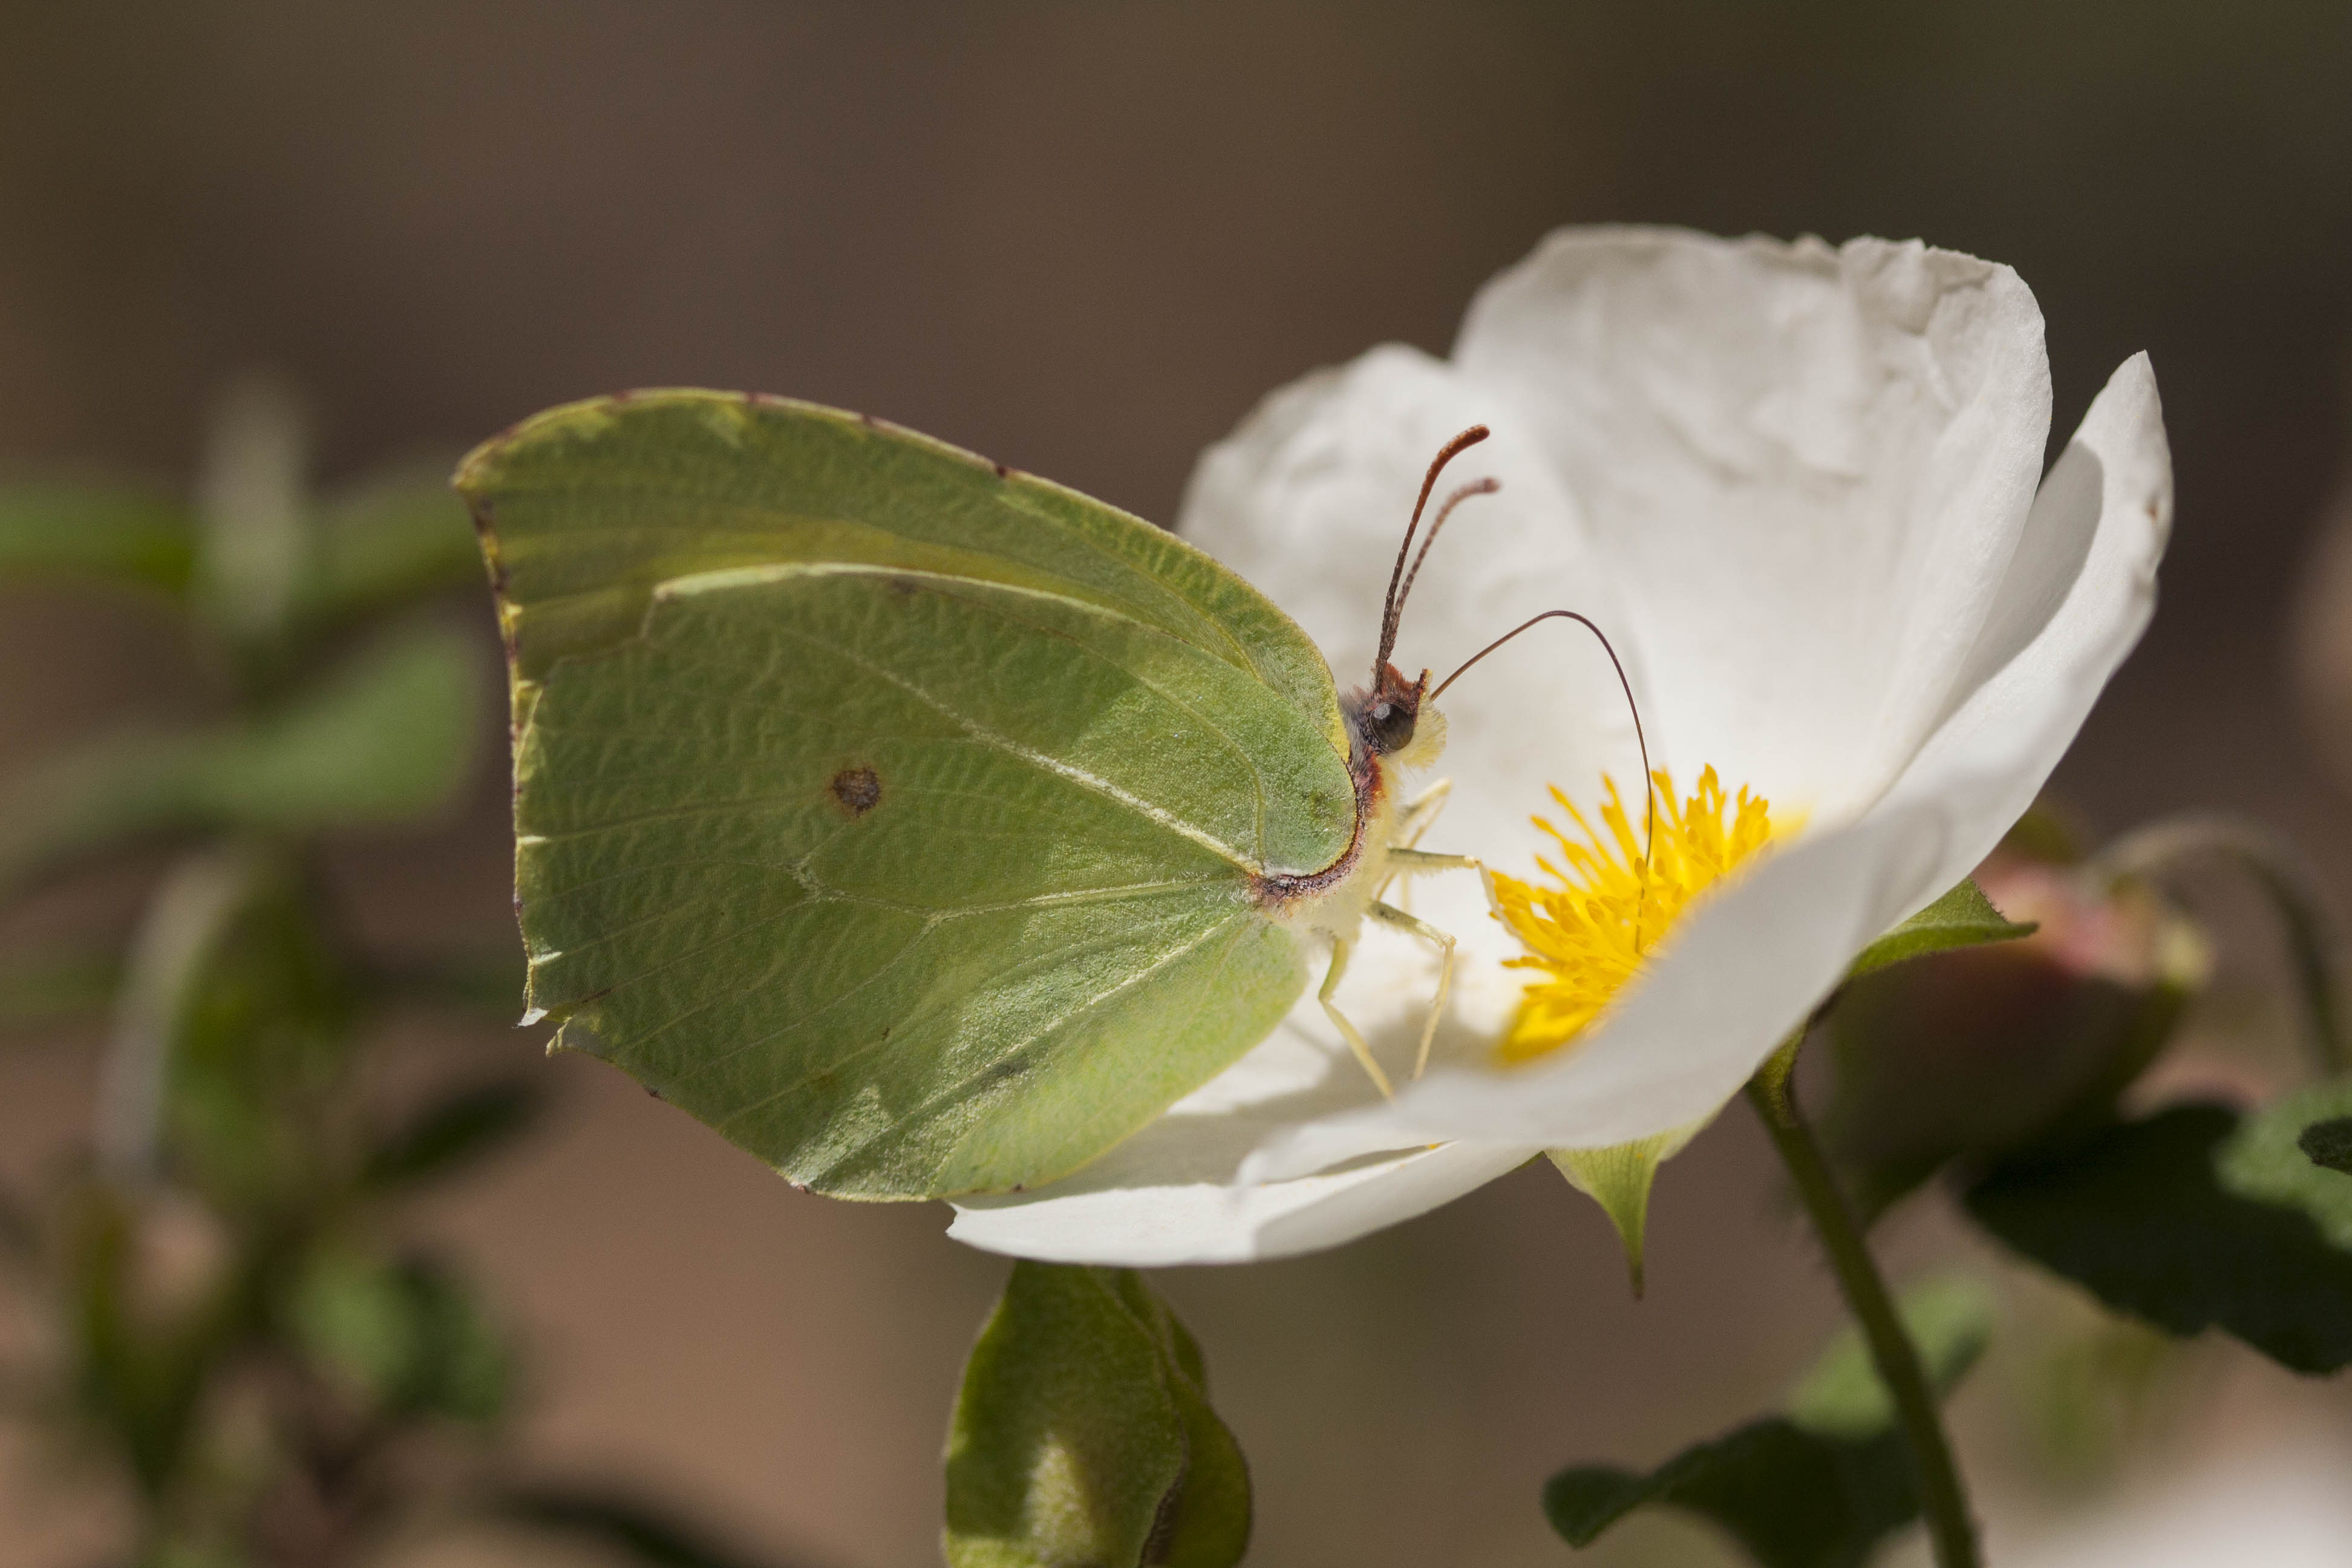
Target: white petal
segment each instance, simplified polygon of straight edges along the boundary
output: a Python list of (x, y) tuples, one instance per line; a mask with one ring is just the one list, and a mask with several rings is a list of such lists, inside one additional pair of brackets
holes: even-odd
[(2152, 366), (2144, 353), (2119, 365), (2042, 485), (1994, 616), (1970, 656), (1968, 682), (1951, 712), (1889, 793), (1888, 804), (1935, 801), (1950, 822), (1946, 856), (1935, 873), (1946, 885), (1967, 874), (2026, 808), (2067, 748), (2107, 680), (2137, 642), (2154, 611), (2158, 566), (2168, 538), (2173, 503), (2171, 464)]
[(950, 1236), (986, 1250), (1051, 1260), (1137, 1267), (1249, 1261), (1335, 1246), (1447, 1203), (1532, 1158), (1537, 1150), (1463, 1143), (1408, 1152), (1294, 1181), (1246, 1185), (1236, 1177), (1242, 1160), (1269, 1131), (1322, 1109), (1356, 1103), (1362, 1096), (1361, 1076), (1351, 1061), (1336, 1060), (1294, 1033), (1285, 1031), (1139, 1134), (1077, 1174), (1024, 1194), (959, 1201)]
[(2032, 498), (2048, 427), (2049, 387), (2039, 308), (2011, 269), (1916, 243), (1725, 240), (1671, 229), (1564, 230), (1482, 290), (1465, 321), (1454, 361), (1467, 379), (1508, 399), (1539, 439), (1628, 611), (1653, 703), (1652, 750), (1686, 777), (1706, 763), (1820, 822), (1852, 813), (1876, 796), (1915, 752), (1945, 706), (2000, 582)]

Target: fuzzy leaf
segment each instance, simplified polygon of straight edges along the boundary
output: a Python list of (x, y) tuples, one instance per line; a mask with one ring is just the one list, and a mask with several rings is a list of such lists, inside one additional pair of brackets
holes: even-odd
[[(1858, 1334), (1849, 1326), (1796, 1391), (1789, 1414), (1759, 1419), (1714, 1440), (1692, 1446), (1645, 1476), (1606, 1466), (1575, 1467), (1554, 1475), (1544, 1489), (1543, 1507), (1555, 1530), (1574, 1546), (1586, 1547), (1626, 1514), (1644, 1506), (1671, 1506), (1704, 1517), (1726, 1531), (1764, 1568), (1863, 1568), (1880, 1542), (1919, 1514), (1908, 1454), (1893, 1423), (1893, 1405), (1868, 1363)], [(1988, 1302), (1979, 1289), (1945, 1280), (1906, 1294), (1901, 1311), (1940, 1391), (1948, 1392), (1980, 1353), (1989, 1332)]]
[(1197, 1346), (1133, 1272), (1025, 1262), (1016, 1263), (1002, 1301), (973, 1348), (953, 1417), (947, 1455), (946, 1557), (951, 1568), (1223, 1568), (1241, 1560), (1250, 1529), (1247, 1472), (1238, 1447), (1207, 1404)]
[[(2298, 1210), (2309, 1215), (2332, 1247), (2352, 1255), (2352, 1178), (2306, 1152), (2303, 1140), (2308, 1131), (2352, 1119), (2352, 1079), (2338, 1079), (2298, 1090), (2246, 1119), (2219, 1150), (2215, 1165), (2223, 1189), (2239, 1196)], [(2325, 1149), (2328, 1134), (2322, 1133), (2319, 1141)]]
[(2310, 1212), (2251, 1198), (2224, 1185), (2215, 1160), (2241, 1124), (2237, 1113), (2221, 1106), (2176, 1106), (2141, 1121), (2116, 1125), (2055, 1153), (1998, 1167), (1967, 1191), (1966, 1205), (1976, 1220), (2013, 1249), (2085, 1288), (2109, 1306), (2184, 1337), (2218, 1326), (2297, 1372), (2323, 1374), (2352, 1363), (2352, 1254), (2334, 1247)]
[(2352, 1117), (2342, 1117), (2309, 1124), (2298, 1134), (2297, 1144), (2302, 1152), (2318, 1167), (2352, 1174)]
[(1869, 945), (1854, 961), (1847, 973), (1850, 980), (1906, 960), (1951, 949), (2018, 939), (2032, 933), (2037, 928), (2007, 921), (1970, 879), (1964, 880)]

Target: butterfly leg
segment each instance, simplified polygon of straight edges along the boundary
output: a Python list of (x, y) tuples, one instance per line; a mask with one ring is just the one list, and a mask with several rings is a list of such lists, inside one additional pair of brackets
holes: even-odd
[[(1375, 898), (1382, 898), (1397, 877), (1415, 871), (1454, 868), (1463, 863), (1455, 858), (1445, 858), (1445, 865), (1433, 864), (1413, 847), (1437, 817), (1451, 794), (1452, 779), (1442, 777), (1405, 805), (1394, 826), (1389, 852), (1390, 870), (1375, 892)], [(1400, 893), (1400, 903), (1410, 906), (1410, 886)]]
[(1347, 940), (1335, 939), (1330, 964), (1318, 995), (1318, 1001), (1384, 1099), (1393, 1098), (1393, 1089), (1358, 1028), (1339, 1011), (1332, 997), (1344, 973), (1354, 944)]
[[(1437, 1026), (1449, 997), (1456, 941), (1455, 937), (1387, 903), (1375, 901), (1369, 911), (1372, 919), (1430, 942), (1438, 949), (1440, 960), (1439, 982), (1426, 1017), (1412, 1077), (1416, 1080), (1425, 1069)], [(1428, 857), (1433, 860), (1475, 867), (1478, 863), (1464, 857)]]
[(1408, 847), (1417, 844), (1420, 837), (1433, 823), (1446, 803), (1452, 785), (1451, 778), (1441, 778), (1407, 803), (1395, 824), (1394, 837), (1398, 844)]
[(1471, 857), (1427, 852), (1412, 848), (1398, 847), (1388, 850), (1388, 865), (1393, 874), (1410, 875), (1446, 869), (1480, 869), (1481, 862)]

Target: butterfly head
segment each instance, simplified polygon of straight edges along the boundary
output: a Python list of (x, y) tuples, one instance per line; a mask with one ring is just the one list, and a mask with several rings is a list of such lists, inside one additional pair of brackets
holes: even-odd
[(1444, 745), (1445, 727), (1443, 714), (1426, 700), (1431, 674), (1424, 669), (1417, 680), (1409, 681), (1396, 667), (1383, 660), (1375, 684), (1369, 689), (1360, 688), (1349, 693), (1342, 710), (1364, 755), (1394, 758), (1401, 765), (1417, 768), (1433, 763)]

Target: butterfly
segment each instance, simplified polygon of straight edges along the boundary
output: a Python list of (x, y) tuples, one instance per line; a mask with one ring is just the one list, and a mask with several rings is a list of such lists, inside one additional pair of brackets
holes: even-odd
[(1394, 877), (1476, 867), (1416, 847), (1444, 800), (1444, 784), (1406, 801), (1399, 775), (1434, 760), (1444, 735), (1428, 671), (1409, 681), (1390, 660), (1410, 587), (1451, 510), (1493, 480), (1455, 489), (1406, 561), (1441, 470), (1487, 431), (1465, 430), (1432, 462), (1392, 574), (1370, 680), (1347, 693), (1301, 628), (1238, 575), (1171, 533), (1081, 494), (873, 418), (775, 397), (683, 390), (624, 394), (543, 412), (476, 449), (455, 479), (476, 516), (510, 667), (517, 910), (529, 957), (528, 1018), (557, 1022), (556, 1045), (608, 1059), (806, 1188), (853, 1199), (914, 1199), (1024, 1189), (1071, 1173), (1121, 1142), (1267, 1037), (1306, 989), (1311, 957), (1328, 950), (1322, 1005), (1384, 1093), (1390, 1079), (1331, 998), (1364, 921), (1426, 939), (1442, 957), (1420, 1058), (1444, 1004), (1454, 940), (1381, 896)]

